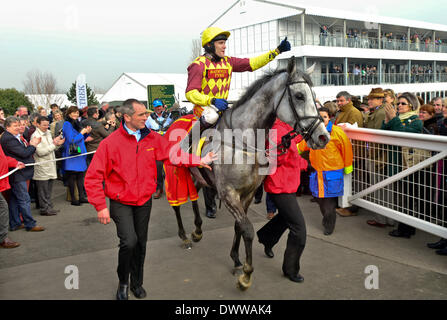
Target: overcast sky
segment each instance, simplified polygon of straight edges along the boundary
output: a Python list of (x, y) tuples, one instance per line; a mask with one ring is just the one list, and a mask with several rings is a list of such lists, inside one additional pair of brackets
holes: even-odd
[[(34, 69), (53, 73), (61, 90), (66, 92), (79, 73), (85, 73), (89, 86), (108, 89), (122, 72), (185, 73), (191, 54), (191, 41), (200, 37), (200, 32), (236, 1), (234, 0), (221, 0), (215, 1), (193, 0), (182, 1), (178, 0), (149, 1), (137, 0), (42, 0), (36, 1), (14, 0), (2, 3), (0, 19), (0, 88), (14, 87), (23, 91), (23, 81), (27, 72)], [(373, 1), (353, 0), (345, 0), (341, 5), (332, 0), (307, 1), (297, 0), (295, 4), (342, 9), (417, 20), (442, 24), (446, 24), (444, 6), (437, 0), (416, 1), (412, 0), (377, 0)]]

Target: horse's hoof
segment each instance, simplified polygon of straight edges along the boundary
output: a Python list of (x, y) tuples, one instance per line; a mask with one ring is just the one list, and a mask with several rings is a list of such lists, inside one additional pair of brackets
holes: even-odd
[(192, 248), (192, 244), (190, 240), (184, 240), (183, 243), (182, 247), (185, 249), (190, 249)]
[(241, 291), (245, 291), (252, 285), (251, 276), (249, 281), (246, 281), (246, 277), (245, 274), (243, 274), (239, 277), (238, 281), (237, 286)]
[(194, 242), (198, 242), (202, 239), (203, 235), (204, 234), (198, 234), (195, 232), (194, 231), (191, 235), (192, 239)]

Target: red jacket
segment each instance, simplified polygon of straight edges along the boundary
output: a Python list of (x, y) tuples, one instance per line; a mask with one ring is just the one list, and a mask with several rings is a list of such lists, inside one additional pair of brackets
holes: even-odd
[[(14, 168), (16, 167), (18, 162), (16, 159), (9, 157), (4, 154), (3, 150), (0, 145), (0, 176), (4, 176), (3, 175), (8, 173), (9, 172), (9, 168)], [(10, 177), (6, 177), (6, 178), (0, 180), (0, 192), (10, 189), (9, 178)]]
[[(105, 196), (126, 205), (141, 206), (149, 200), (156, 189), (157, 172), (155, 160), (169, 161), (171, 155), (179, 150), (178, 144), (170, 148), (166, 138), (146, 128), (140, 130), (141, 138), (138, 143), (133, 135), (129, 135), (122, 124), (119, 129), (115, 131), (101, 142), (86, 173), (85, 186), (89, 201), (99, 212), (107, 207)], [(197, 166), (200, 162), (200, 158), (195, 156), (182, 153), (182, 157), (174, 161), (176, 165), (191, 166)], [(101, 183), (105, 180), (105, 189)]]
[[(303, 138), (299, 135), (292, 139), (290, 147), (285, 154), (281, 155), (281, 151), (277, 149), (271, 151), (277, 153), (277, 168), (273, 167), (272, 174), (267, 176), (264, 182), (264, 187), (265, 191), (273, 194), (288, 193), (295, 193), (299, 187), (300, 181), (300, 171), (307, 168), (307, 162), (299, 156), (297, 145)], [(276, 145), (281, 144), (281, 138), (293, 129), (291, 126), (277, 119), (272, 128), (277, 130), (275, 144)], [(268, 148), (272, 148), (274, 145), (269, 144)], [(270, 141), (272, 138), (271, 133), (270, 135)]]

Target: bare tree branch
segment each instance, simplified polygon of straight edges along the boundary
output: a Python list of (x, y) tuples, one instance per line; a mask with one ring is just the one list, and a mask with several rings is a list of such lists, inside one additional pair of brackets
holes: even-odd
[(98, 86), (94, 86), (93, 89), (93, 91), (97, 94), (104, 94), (107, 90), (104, 89)]
[(191, 57), (190, 62), (194, 61), (196, 58), (202, 54), (201, 40), (199, 39), (193, 39), (192, 42), (192, 46)]
[(24, 86), (24, 90), (26, 94), (30, 95), (34, 95), (36, 97), (31, 98), (33, 104), (37, 107), (37, 105), (44, 105), (47, 109), (53, 103), (57, 103), (61, 101), (61, 97), (56, 94), (58, 94), (57, 81), (53, 74), (49, 72), (42, 73), (40, 70), (32, 70), (27, 73), (25, 81), (23, 82)]

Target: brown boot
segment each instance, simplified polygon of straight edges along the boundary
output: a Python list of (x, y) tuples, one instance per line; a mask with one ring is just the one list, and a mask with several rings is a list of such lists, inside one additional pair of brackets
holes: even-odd
[(163, 193), (163, 189), (158, 189), (154, 194), (154, 199), (158, 199), (161, 198), (161, 197)]
[(358, 213), (352, 212), (346, 208), (337, 208), (336, 210), (337, 214), (343, 217), (356, 216), (357, 214)]
[(45, 230), (45, 228), (40, 226), (35, 226), (31, 228), (27, 228), (26, 231), (31, 232), (40, 232)]
[(18, 247), (19, 245), (20, 247), (20, 243), (16, 242), (13, 241), (8, 238), (5, 238), (3, 242), (0, 243), (0, 247), (3, 248), (9, 249)]

